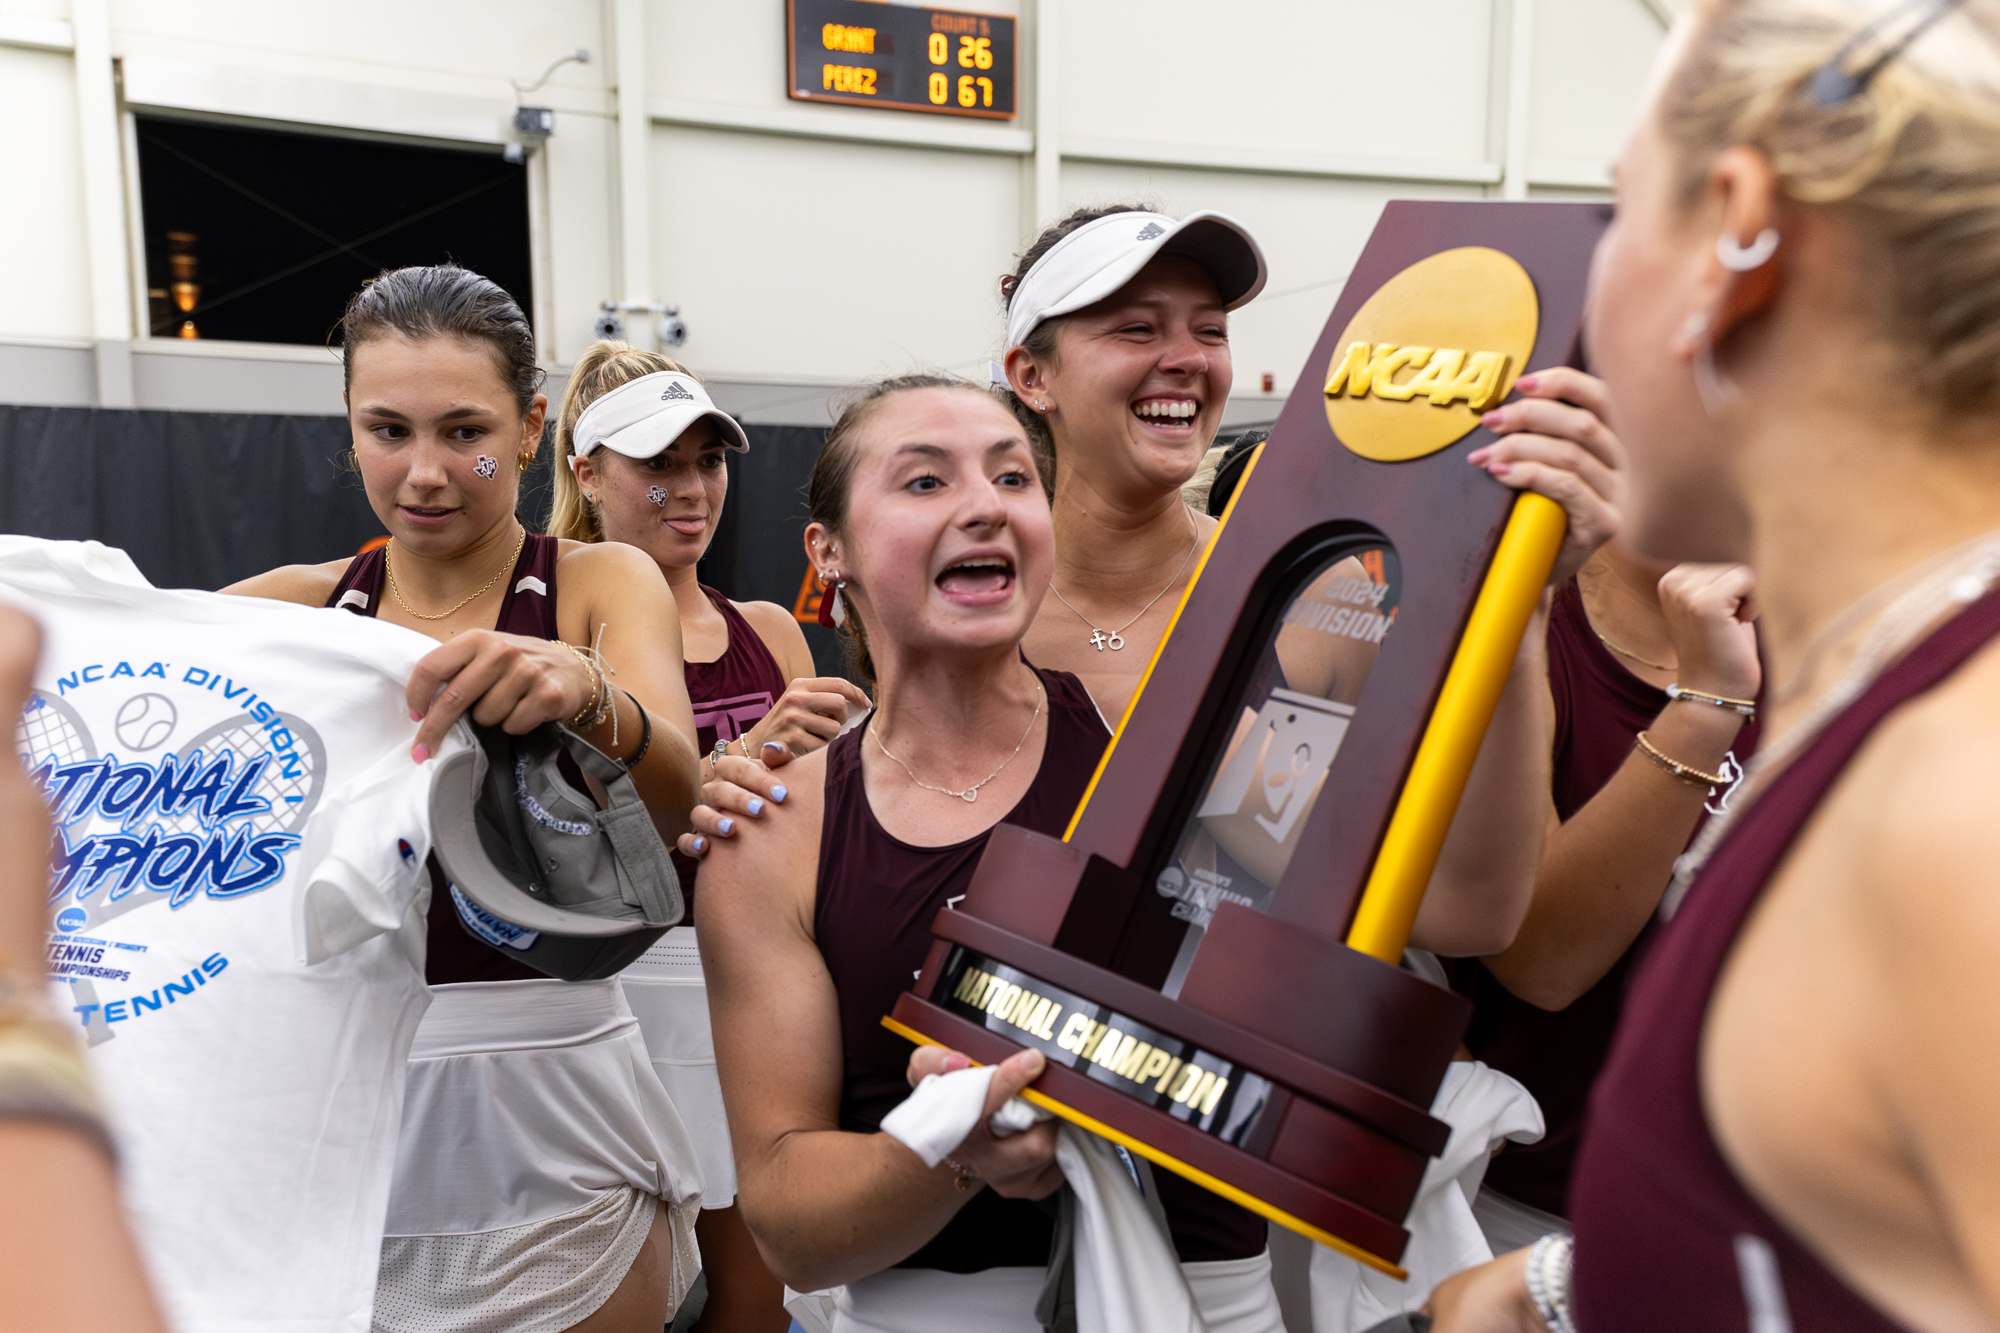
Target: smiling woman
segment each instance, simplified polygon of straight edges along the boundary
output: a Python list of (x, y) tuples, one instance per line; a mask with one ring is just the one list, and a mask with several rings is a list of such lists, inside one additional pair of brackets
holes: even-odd
[[(660, 833), (669, 840), (687, 826), (697, 769), (675, 601), (656, 567), (636, 550), (530, 535), (514, 516), (521, 473), (539, 445), (545, 411), (531, 333), (516, 303), (491, 281), (452, 266), (388, 271), (351, 300), (341, 329), (354, 460), (390, 544), (356, 559), (278, 569), (225, 590), (376, 616), (440, 640), (411, 675), (406, 701), (419, 727), (411, 759), (423, 764), (461, 716), (517, 735), (558, 720), (627, 765)], [(616, 979), (568, 984), (544, 978), (477, 937), (469, 912), (432, 862), (426, 969), (434, 997), (414, 1044), (374, 1322), (376, 1330), (651, 1329), (665, 1324), (693, 1276), (692, 1218), (701, 1182), (689, 1136), (653, 1069)], [(601, 648), (601, 670), (581, 649)]]

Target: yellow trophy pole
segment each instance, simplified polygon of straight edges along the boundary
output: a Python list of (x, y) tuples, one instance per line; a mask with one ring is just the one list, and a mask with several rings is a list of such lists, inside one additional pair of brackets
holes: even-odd
[(1348, 946), (1392, 964), (1398, 963), (1471, 768), (1507, 680), (1523, 634), (1544, 587), (1566, 533), (1567, 517), (1561, 506), (1535, 493), (1523, 493), (1516, 501), (1450, 667), (1361, 898), (1347, 941)]

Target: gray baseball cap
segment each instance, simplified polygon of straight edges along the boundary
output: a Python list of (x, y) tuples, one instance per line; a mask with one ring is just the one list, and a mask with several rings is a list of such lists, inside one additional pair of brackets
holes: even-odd
[[(446, 874), (455, 910), (467, 931), (493, 948), (555, 978), (576, 981), (604, 978), (623, 969), (684, 916), (684, 902), (675, 868), (625, 766), (558, 723), (549, 723), (518, 737), (494, 727), (471, 726), (480, 743), (442, 760), (430, 796), (433, 848)], [(581, 779), (587, 773), (610, 798), (601, 810)]]

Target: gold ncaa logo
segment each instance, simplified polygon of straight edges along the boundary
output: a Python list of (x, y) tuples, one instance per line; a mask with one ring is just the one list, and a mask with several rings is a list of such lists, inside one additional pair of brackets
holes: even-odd
[(1504, 399), (1532, 353), (1538, 329), (1539, 307), (1532, 279), (1513, 257), (1487, 247), (1462, 247), (1435, 254), (1408, 267), (1379, 288), (1357, 311), (1336, 345), (1325, 386), (1327, 416), (1334, 433), (1351, 452), (1379, 462), (1403, 461), (1426, 456), (1460, 439), (1478, 425), (1481, 414)]

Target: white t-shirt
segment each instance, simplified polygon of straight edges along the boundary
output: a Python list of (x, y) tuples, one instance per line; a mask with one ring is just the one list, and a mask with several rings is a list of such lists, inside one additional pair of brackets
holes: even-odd
[(58, 1002), (81, 1026), (121, 1153), (121, 1184), (148, 1269), (180, 1333), (367, 1332), (403, 1101), (406, 1052), (429, 998), (423, 975), (431, 765), (415, 766), (403, 683), (432, 640), (374, 619), (259, 600), (149, 587), (123, 554), (98, 545), (0, 537), (0, 595), (36, 614), (45, 635), (44, 654), (15, 740), (59, 822), (48, 961)]

